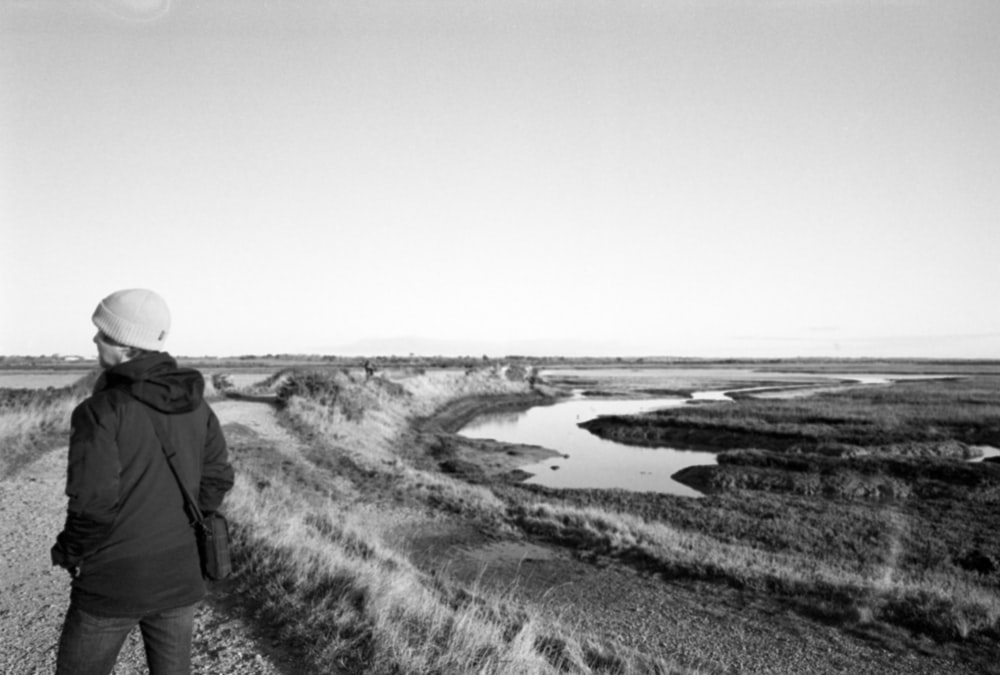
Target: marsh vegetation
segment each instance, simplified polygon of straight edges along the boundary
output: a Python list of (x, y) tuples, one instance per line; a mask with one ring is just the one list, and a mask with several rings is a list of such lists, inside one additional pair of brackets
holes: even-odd
[(657, 499), (630, 499), (616, 508), (696, 536), (680, 546), (691, 557), (687, 563), (651, 532), (637, 553), (649, 565), (681, 566), (687, 574), (708, 574), (741, 586), (764, 588), (799, 598), (812, 597), (815, 611), (834, 617), (893, 622), (947, 640), (994, 636), (998, 628), (1000, 547), (993, 534), (999, 525), (1000, 463), (966, 461), (982, 453), (980, 446), (1000, 444), (1000, 379), (970, 371), (957, 377), (903, 382), (881, 387), (850, 387), (805, 398), (759, 400), (747, 395), (727, 404), (673, 408), (635, 416), (598, 418), (581, 424), (595, 433), (638, 443), (717, 450), (717, 465), (688, 468), (675, 477), (712, 494), (706, 501), (655, 506)]
[[(816, 621), (902, 653), (919, 640), (925, 658), (950, 658), (956, 672), (987, 672), (996, 661), (1000, 606), (1000, 547), (996, 542), (999, 464), (966, 462), (975, 445), (997, 444), (1000, 427), (1000, 377), (971, 368), (954, 379), (851, 388), (800, 399), (703, 404), (614, 421), (612, 433), (666, 434), (718, 452), (719, 464), (687, 476), (709, 494), (701, 499), (617, 490), (561, 490), (523, 484), (514, 468), (540, 449), (512, 448), (454, 435), (466, 420), (485, 409), (548, 403), (561, 395), (560, 387), (528, 379), (527, 371), (478, 366), (449, 369), (393, 367), (368, 377), (361, 369), (326, 364), (269, 371), (217, 380), (228, 391), (275, 400), (287, 438), (280, 442), (235, 423), (225, 428), (239, 479), (225, 506), (235, 530), (238, 573), (227, 588), (245, 613), (297, 655), (305, 672), (430, 673), (682, 673), (756, 670), (737, 656), (721, 661), (635, 647), (609, 633), (561, 620), (516, 590), (449, 573), (447, 542), (520, 541), (555, 547), (576, 559), (636, 570), (663, 587), (691, 582), (777, 603), (804, 623)], [(4, 474), (9, 481), (30, 458), (65, 441), (69, 412), (87, 388), (83, 384), (56, 392), (11, 395), (1, 412)], [(685, 391), (688, 384), (679, 381), (651, 388)]]

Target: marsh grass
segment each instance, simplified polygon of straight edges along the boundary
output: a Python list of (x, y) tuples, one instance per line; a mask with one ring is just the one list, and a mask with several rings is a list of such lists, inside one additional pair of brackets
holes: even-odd
[(537, 503), (516, 508), (516, 516), (523, 528), (557, 542), (602, 554), (623, 557), (665, 575), (720, 580), (738, 587), (795, 597), (810, 597), (834, 607), (843, 617), (865, 609), (877, 619), (892, 622), (945, 639), (965, 638), (974, 633), (996, 632), (1000, 618), (1000, 598), (994, 585), (977, 575), (953, 569), (915, 569), (905, 567), (899, 555), (903, 538), (896, 515), (891, 526), (882, 525), (881, 531), (888, 534), (888, 557), (873, 561), (871, 551), (857, 560), (830, 554), (819, 556), (817, 546), (808, 551), (769, 550), (738, 541), (724, 541), (714, 536), (604, 510)]
[[(623, 440), (684, 447), (685, 442), (714, 444), (720, 452), (717, 466), (690, 468), (678, 474), (710, 489), (713, 496), (695, 502), (606, 498), (599, 512), (588, 511), (586, 497), (566, 495), (568, 511), (543, 505), (519, 508), (523, 526), (565, 543), (612, 552), (668, 574), (701, 577), (780, 594), (821, 613), (896, 624), (946, 640), (997, 635), (1000, 624), (1000, 547), (996, 542), (996, 504), (1000, 502), (1000, 466), (964, 462), (975, 453), (967, 444), (995, 444), (1000, 437), (1000, 378), (974, 375), (959, 379), (904, 382), (888, 387), (855, 387), (798, 399), (741, 399), (733, 403), (677, 408), (624, 418), (604, 418), (588, 429)], [(617, 500), (640, 519), (613, 516), (607, 507)]]
[(418, 469), (405, 460), (414, 440), (401, 437), (413, 420), (429, 415), (450, 400), (472, 395), (500, 395), (529, 392), (526, 383), (495, 376), (487, 370), (469, 375), (459, 372), (437, 372), (407, 378), (395, 386), (388, 386), (375, 378), (368, 380), (353, 379), (343, 374), (337, 375), (328, 386), (319, 385), (312, 395), (288, 397), (287, 414), (298, 430), (313, 439), (312, 461), (317, 465), (332, 468), (335, 461), (340, 468), (355, 472), (366, 483), (381, 483), (401, 498), (421, 501), (437, 509), (464, 514), (484, 522), (500, 523), (506, 506), (488, 487), (473, 485), (447, 477), (437, 472)]
[(0, 410), (0, 475), (5, 477), (14, 474), (17, 470), (37, 457), (40, 452), (51, 447), (64, 440), (69, 430), (69, 416), (78, 401), (69, 396), (60, 399), (14, 407)]
[[(310, 462), (331, 472), (353, 471), (358, 484), (377, 485), (413, 509), (422, 507), (495, 528), (513, 527), (589, 554), (606, 555), (667, 575), (714, 580), (749, 590), (778, 594), (822, 614), (845, 620), (886, 621), (948, 640), (996, 633), (1000, 616), (1000, 599), (991, 580), (953, 565), (954, 551), (937, 553), (921, 565), (919, 553), (933, 548), (924, 530), (937, 534), (946, 523), (923, 519), (907, 511), (833, 502), (785, 501), (766, 493), (748, 498), (746, 494), (678, 508), (668, 516), (650, 518), (612, 509), (573, 506), (559, 498), (543, 501), (482, 485), (470, 485), (436, 472), (417, 469), (409, 462), (404, 431), (412, 422), (460, 396), (482, 393), (508, 394), (528, 391), (524, 384), (482, 374), (436, 373), (401, 379), (399, 388), (382, 387), (341, 373), (322, 386), (311, 385), (288, 397), (286, 412), (291, 422), (314, 440)], [(943, 443), (955, 441), (951, 431), (967, 423), (987, 432), (1000, 407), (1000, 398), (990, 386), (958, 386), (950, 382), (917, 383), (910, 391), (873, 390), (818, 397), (816, 403), (793, 400), (694, 408), (679, 415), (680, 424), (717, 425), (746, 432), (790, 435), (800, 439), (861, 443)], [(889, 456), (880, 459), (858, 458), (860, 472), (895, 474), (907, 482), (922, 474), (942, 474), (939, 468)], [(795, 456), (744, 450), (727, 459), (732, 465), (769, 465), (781, 474), (794, 467)], [(978, 471), (962, 465), (945, 464), (956, 475)], [(978, 406), (977, 415), (967, 413), (966, 405)], [(799, 469), (813, 471), (817, 465), (807, 463)]]
[(555, 672), (533, 647), (535, 624), (527, 615), (509, 611), (473, 592), (462, 593), (436, 583), (411, 566), (407, 559), (372, 536), (371, 523), (358, 523), (335, 506), (303, 506), (290, 490), (270, 488), (261, 492), (240, 481), (226, 506), (239, 527), (239, 549), (246, 554), (240, 565), (245, 593), (257, 600), (259, 610), (273, 624), (280, 626), (281, 638), (298, 647), (318, 673), (338, 668), (345, 672), (391, 673), (396, 672), (506, 672), (490, 665), (511, 664), (516, 672)]
[[(808, 446), (837, 444), (859, 446), (888, 446), (890, 452), (898, 449), (891, 446), (907, 443), (919, 445), (953, 441), (975, 444), (1000, 445), (1000, 393), (995, 378), (971, 376), (967, 378), (901, 382), (888, 386), (855, 387), (796, 399), (764, 399), (742, 398), (729, 405), (688, 406), (628, 417), (603, 418), (603, 425), (619, 426), (623, 436), (654, 442), (664, 438), (677, 438), (677, 430), (683, 429), (715, 433), (715, 442), (727, 443), (723, 447), (747, 447), (747, 436), (756, 437), (759, 447), (787, 448), (793, 446)], [(600, 434), (601, 423), (586, 426)]]
[[(999, 556), (995, 539), (975, 524), (991, 522), (993, 505), (921, 500), (875, 504), (766, 492), (736, 491), (698, 500), (596, 491), (548, 491), (472, 484), (414, 465), (419, 452), (412, 423), (465, 396), (527, 394), (530, 384), (484, 369), (366, 378), (348, 372), (287, 370), (254, 385), (256, 391), (280, 392), (283, 419), (302, 440), (301, 449), (276, 448), (248, 433), (228, 433), (238, 480), (224, 507), (233, 524), (238, 573), (232, 583), (243, 603), (315, 672), (393, 674), (687, 673), (685, 669), (579, 633), (506, 595), (418, 569), (408, 556), (404, 535), (430, 523), (464, 523), (493, 530), (514, 529), (579, 550), (580, 554), (607, 556), (666, 576), (705, 579), (788, 598), (789, 604), (832, 619), (865, 623), (884, 621), (948, 640), (996, 636), (1000, 615), (996, 573), (978, 574), (955, 565), (956, 558), (971, 552)], [(967, 437), (990, 438), (1000, 410), (1000, 397), (988, 381), (921, 384), (909, 392), (852, 393), (845, 401), (820, 398), (816, 404), (731, 406), (692, 408), (687, 423), (854, 443), (946, 442), (971, 429)], [(0, 409), (4, 472), (56, 436), (64, 441), (69, 412), (86, 391), (66, 392), (46, 402)], [(730, 463), (789, 473), (795, 458), (758, 451), (732, 454)], [(917, 462), (891, 464), (904, 480), (924, 470)]]
[[(411, 468), (392, 458), (391, 444), (413, 415), (429, 413), (428, 403), (412, 393), (338, 378), (336, 398), (322, 392), (323, 402), (296, 394), (288, 397), (285, 414), (311, 442), (311, 449), (299, 457), (279, 456), (265, 445), (237, 440), (231, 450), (239, 478), (225, 505), (236, 535), (238, 593), (264, 624), (274, 626), (281, 639), (306, 661), (313, 672), (484, 674), (614, 673), (619, 674), (691, 672), (579, 635), (500, 593), (462, 585), (445, 576), (421, 571), (410, 562), (398, 534), (415, 523), (457, 515), (479, 523), (504, 513), (504, 504), (488, 490)], [(409, 383), (423, 394), (447, 399), (449, 391), (476, 392), (476, 385), (457, 387), (434, 376)], [(349, 418), (339, 407), (355, 388), (378, 387), (355, 398), (367, 403), (361, 415)], [(330, 490), (330, 479), (334, 476), (354, 482), (350, 489)]]
[[(232, 459), (237, 468), (237, 481), (224, 506), (233, 528), (237, 575), (230, 583), (242, 603), (294, 653), (310, 672), (392, 674), (506, 674), (605, 673), (619, 675), (694, 672), (577, 634), (502, 594), (459, 584), (417, 569), (393, 540), (402, 529), (453, 513), (480, 522), (497, 518), (506, 505), (488, 490), (413, 468), (393, 457), (392, 445), (414, 416), (428, 415), (451, 396), (524, 391), (523, 383), (475, 373), (420, 376), (409, 381), (410, 389), (338, 375), (332, 380), (338, 395), (315, 391), (287, 396), (286, 418), (315, 442), (305, 454), (274, 447), (256, 437), (252, 430), (230, 427)], [(70, 411), (92, 389), (92, 378), (80, 386), (41, 394), (8, 395), (0, 412), (3, 448), (3, 475), (38, 455), (41, 444), (65, 442)], [(369, 489), (373, 482), (389, 489), (374, 496)], [(356, 473), (340, 474), (345, 462), (353, 466)], [(392, 496), (406, 495), (405, 504)]]

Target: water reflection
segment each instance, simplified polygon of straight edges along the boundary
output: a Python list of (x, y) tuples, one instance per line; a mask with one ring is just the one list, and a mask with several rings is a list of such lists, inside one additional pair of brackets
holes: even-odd
[(523, 413), (519, 411), (498, 411), (478, 416), (475, 420), (468, 425), (466, 429), (483, 425), (489, 424), (501, 426), (517, 424), (518, 420)]
[(1000, 457), (1000, 449), (992, 446), (981, 445), (979, 446), (972, 446), (979, 449), (983, 454), (979, 457), (975, 458), (969, 461), (976, 462), (981, 462), (988, 458)]
[(525, 482), (560, 488), (619, 488), (636, 491), (653, 491), (688, 496), (701, 496), (698, 492), (673, 480), (670, 476), (683, 468), (697, 464), (715, 464), (714, 453), (664, 448), (642, 448), (601, 439), (576, 425), (600, 415), (617, 414), (632, 414), (686, 404), (687, 400), (679, 397), (639, 400), (615, 400), (591, 399), (578, 397), (553, 405), (536, 407), (524, 412), (483, 416), (460, 431), (461, 435), (472, 438), (488, 438), (510, 443), (537, 445), (555, 450), (566, 455), (522, 468), (535, 475)]

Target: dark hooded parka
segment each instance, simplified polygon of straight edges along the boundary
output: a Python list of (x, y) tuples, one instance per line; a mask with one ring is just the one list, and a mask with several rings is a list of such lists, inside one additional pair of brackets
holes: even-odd
[(199, 371), (178, 367), (176, 361), (164, 352), (152, 352), (114, 366), (103, 373), (92, 396), (79, 405), (72, 414), (67, 484), (68, 510), (65, 526), (52, 550), (53, 562), (76, 572), (72, 585), (72, 602), (90, 613), (108, 616), (138, 616), (195, 603), (205, 595), (194, 532), (180, 488), (168, 464), (151, 417), (158, 417), (175, 454), (174, 462), (190, 493), (196, 495), (202, 511), (216, 512), (234, 479), (219, 421), (203, 397), (204, 381)]

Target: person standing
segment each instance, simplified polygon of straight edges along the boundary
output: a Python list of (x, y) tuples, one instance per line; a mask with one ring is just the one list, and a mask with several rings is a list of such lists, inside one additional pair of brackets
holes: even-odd
[(66, 492), (68, 503), (65, 525), (51, 550), (52, 563), (68, 570), (72, 576), (70, 602), (58, 646), (57, 675), (104, 675), (112, 671), (125, 638), (137, 624), (140, 628), (151, 675), (189, 674), (195, 608), (206, 593), (194, 531), (179, 484), (170, 468), (154, 424), (158, 424), (173, 452), (176, 469), (203, 512), (216, 512), (235, 480), (219, 420), (203, 397), (204, 379), (196, 369), (182, 368), (162, 349), (170, 328), (170, 314), (164, 299), (147, 289), (126, 289), (110, 294), (98, 304), (92, 319), (98, 330), (94, 338), (103, 371), (93, 391), (72, 413)]

